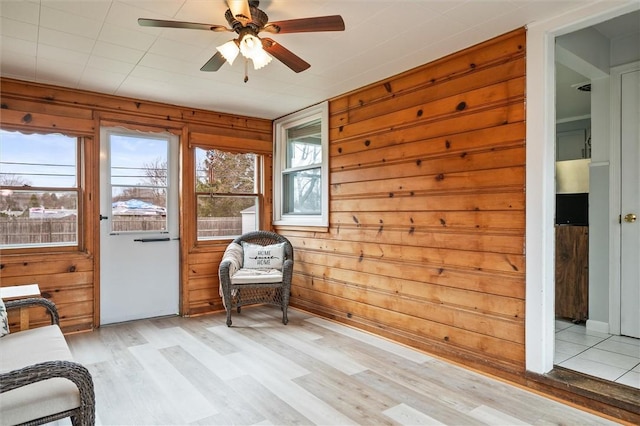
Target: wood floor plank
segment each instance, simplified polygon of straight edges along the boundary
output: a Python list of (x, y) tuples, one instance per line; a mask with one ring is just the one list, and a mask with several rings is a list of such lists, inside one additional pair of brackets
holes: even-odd
[(223, 326), (209, 328), (208, 330), (222, 339), (224, 339), (236, 346), (237, 352), (227, 356), (232, 356), (240, 353), (246, 355), (255, 362), (261, 364), (266, 369), (272, 372), (278, 372), (279, 375), (288, 379), (292, 379), (310, 373), (307, 369), (291, 363), (285, 354), (280, 354), (273, 351), (242, 334), (242, 330)]
[[(269, 425), (309, 425), (314, 423), (302, 414), (295, 406), (290, 404), (279, 396), (263, 385), (253, 377), (248, 376), (244, 376), (235, 380), (228, 382), (228, 386), (235, 390), (235, 392), (241, 395), (244, 403), (261, 414)], [(231, 423), (237, 423), (236, 421)]]
[(216, 414), (218, 412), (205, 396), (198, 392), (184, 376), (172, 366), (170, 362), (157, 350), (151, 345), (139, 345), (128, 348), (143, 365), (157, 388), (165, 395), (164, 401), (168, 406), (172, 407), (172, 411), (180, 414), (181, 421), (188, 423)]
[[(385, 339), (316, 317), (296, 309), (289, 309), (289, 325), (282, 325), (280, 310), (271, 306), (244, 307), (240, 314), (234, 313), (232, 327), (227, 327), (225, 313), (192, 318), (168, 317), (143, 320), (103, 327), (93, 332), (66, 336), (74, 358), (88, 367), (95, 381), (97, 425), (297, 425), (356, 424), (371, 425), (462, 424), (466, 425), (515, 424), (545, 425), (552, 424), (610, 425), (608, 420), (474, 372)], [(69, 425), (67, 419), (55, 425)]]
[(314, 424), (337, 425), (355, 425), (359, 423), (345, 416), (337, 410), (329, 405), (294, 382), (285, 374), (283, 370), (271, 369), (268, 364), (261, 363), (245, 352), (230, 355), (238, 365), (246, 371), (262, 385), (285, 402), (293, 407), (312, 422)]
[(332, 366), (348, 375), (355, 374), (365, 370), (366, 367), (356, 362), (352, 359), (336, 350), (322, 348), (321, 344), (305, 341), (304, 337), (295, 332), (296, 329), (281, 330), (274, 328), (264, 328), (263, 332), (269, 336), (302, 352), (315, 358), (317, 362), (323, 362), (328, 365)]
[(390, 419), (383, 415), (384, 411), (397, 403), (393, 396), (370, 387), (364, 383), (353, 380), (351, 376), (327, 365), (318, 365), (311, 374), (295, 379), (296, 383), (345, 415), (363, 425), (376, 425), (395, 424)]
[(194, 336), (185, 331), (183, 328), (172, 328), (173, 339), (176, 343), (204, 366), (223, 380), (230, 380), (245, 374), (241, 369), (237, 368), (234, 364), (229, 362), (227, 358), (200, 341)]
[(470, 413), (471, 416), (487, 424), (501, 425), (524, 426), (530, 426), (530, 424), (522, 421), (519, 419), (487, 406), (482, 405), (472, 410)]
[[(252, 407), (248, 402), (243, 399), (243, 395), (229, 386), (226, 379), (222, 379), (216, 372), (212, 371), (193, 356), (192, 352), (180, 346), (175, 346), (161, 350), (166, 359), (190, 382), (197, 391), (208, 399), (216, 408), (217, 414), (196, 420), (191, 424), (255, 424), (266, 420), (264, 416)], [(234, 381), (241, 376), (227, 378)]]
[(444, 426), (445, 424), (403, 403), (402, 403), (384, 411), (384, 414), (402, 425), (417, 425)]
[(415, 362), (420, 363), (430, 360), (432, 357), (407, 347), (389, 341), (371, 334), (340, 325), (324, 319), (316, 317), (306, 319), (307, 322), (312, 323), (341, 334), (348, 337), (395, 354)]

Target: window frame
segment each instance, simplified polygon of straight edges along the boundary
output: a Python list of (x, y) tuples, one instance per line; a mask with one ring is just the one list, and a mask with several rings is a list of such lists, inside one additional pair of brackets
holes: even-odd
[[(256, 228), (260, 230), (262, 226), (263, 196), (263, 181), (264, 177), (263, 170), (263, 155), (259, 153), (251, 151), (241, 151), (203, 145), (192, 145), (193, 155), (193, 187), (194, 207), (193, 218), (195, 225), (193, 229), (194, 235), (194, 240), (196, 245), (204, 245), (232, 240), (240, 235), (229, 235), (200, 238), (198, 234), (198, 198), (201, 196), (224, 197), (234, 198), (235, 197), (243, 198), (250, 197), (255, 197), (256, 201)], [(230, 193), (197, 191), (197, 171), (198, 167), (196, 149), (201, 149), (205, 151), (216, 150), (236, 155), (253, 154), (255, 158), (254, 183), (254, 193)]]
[[(273, 177), (273, 223), (277, 226), (317, 227), (328, 228), (329, 224), (329, 139), (328, 131), (329, 121), (328, 101), (321, 103), (289, 115), (280, 118), (274, 121), (274, 154)], [(289, 129), (320, 119), (321, 138), (321, 151), (322, 159), (320, 165), (321, 173), (321, 214), (292, 214), (284, 212), (284, 182), (283, 175), (297, 169), (295, 168), (287, 168), (287, 150), (288, 146), (287, 133)]]
[[(173, 174), (179, 175), (178, 169), (172, 170), (171, 158), (173, 149), (172, 144), (180, 144), (176, 136), (169, 133), (143, 132), (121, 127), (105, 127), (101, 129), (101, 138), (106, 141), (105, 148), (108, 152), (107, 156), (108, 162), (104, 170), (101, 170), (101, 180), (104, 180), (108, 190), (102, 195), (106, 198), (103, 201), (105, 206), (110, 206), (107, 211), (110, 217), (109, 224), (110, 229), (109, 233), (113, 235), (120, 234), (146, 234), (150, 235), (155, 234), (169, 234), (175, 221), (179, 220), (177, 212), (172, 212), (170, 208), (172, 202), (173, 202), (169, 188), (177, 179)], [(114, 183), (114, 177), (117, 179), (121, 176), (114, 176), (114, 169), (120, 166), (113, 166), (113, 137), (129, 138), (160, 141), (166, 142), (166, 185), (138, 184), (134, 183), (126, 185), (121, 183)], [(137, 230), (126, 231), (120, 230), (114, 230), (114, 224), (115, 216), (112, 205), (113, 201), (113, 188), (132, 188), (152, 190), (159, 188), (163, 189), (165, 193), (165, 210), (164, 225), (163, 229)], [(141, 176), (137, 178), (145, 178)]]
[(12, 189), (20, 191), (28, 190), (35, 192), (71, 192), (76, 194), (76, 238), (75, 242), (63, 243), (65, 242), (56, 243), (15, 245), (11, 246), (0, 246), (0, 253), (8, 254), (33, 253), (81, 252), (85, 250), (85, 217), (86, 213), (85, 208), (85, 164), (82, 162), (85, 157), (85, 150), (86, 138), (80, 135), (58, 131), (37, 131), (27, 130), (19, 127), (15, 128), (11, 126), (2, 126), (0, 129), (9, 132), (17, 132), (27, 136), (34, 135), (61, 135), (71, 139), (75, 139), (75, 179), (74, 186), (70, 187), (29, 186), (27, 187), (22, 186), (16, 187), (4, 186), (3, 189)]

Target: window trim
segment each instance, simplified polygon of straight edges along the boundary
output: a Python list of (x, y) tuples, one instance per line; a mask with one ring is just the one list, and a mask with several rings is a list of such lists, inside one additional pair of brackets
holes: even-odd
[[(273, 189), (273, 222), (275, 226), (329, 227), (329, 137), (328, 133), (329, 121), (328, 101), (321, 103), (289, 115), (280, 118), (274, 121), (274, 144)], [(320, 118), (322, 159), (321, 166), (321, 214), (315, 215), (283, 214), (283, 174), (286, 169), (287, 139), (287, 130), (293, 127), (299, 126)]]

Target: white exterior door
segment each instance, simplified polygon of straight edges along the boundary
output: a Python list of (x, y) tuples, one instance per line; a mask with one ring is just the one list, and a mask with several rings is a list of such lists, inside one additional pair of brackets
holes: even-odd
[(621, 281), (620, 323), (622, 335), (640, 338), (640, 69), (621, 74), (621, 156), (622, 160), (621, 171)]
[(101, 181), (100, 262), (100, 325), (145, 318), (177, 314), (179, 309), (178, 172), (178, 140), (176, 136), (168, 134), (143, 133), (114, 128), (101, 130), (101, 153), (100, 176)]

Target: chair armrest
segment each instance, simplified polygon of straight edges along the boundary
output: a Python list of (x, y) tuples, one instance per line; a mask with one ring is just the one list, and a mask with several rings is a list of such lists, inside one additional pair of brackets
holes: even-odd
[(27, 299), (22, 299), (7, 301), (4, 302), (7, 310), (25, 307), (36, 306), (42, 306), (46, 308), (51, 317), (51, 325), (59, 325), (59, 315), (56, 307), (54, 303), (47, 299), (43, 298), (25, 298)]
[(286, 259), (283, 263), (283, 269), (282, 267), (283, 275), (284, 277), (290, 281), (292, 276), (294, 263), (292, 259)]
[(55, 378), (63, 378), (71, 381), (77, 386), (80, 398), (80, 418), (87, 420), (86, 424), (95, 424), (95, 400), (94, 387), (91, 375), (87, 368), (80, 364), (72, 361), (58, 360), (60, 361), (48, 361), (28, 366), (23, 368), (0, 374), (0, 393), (8, 392), (14, 389), (45, 380)]

